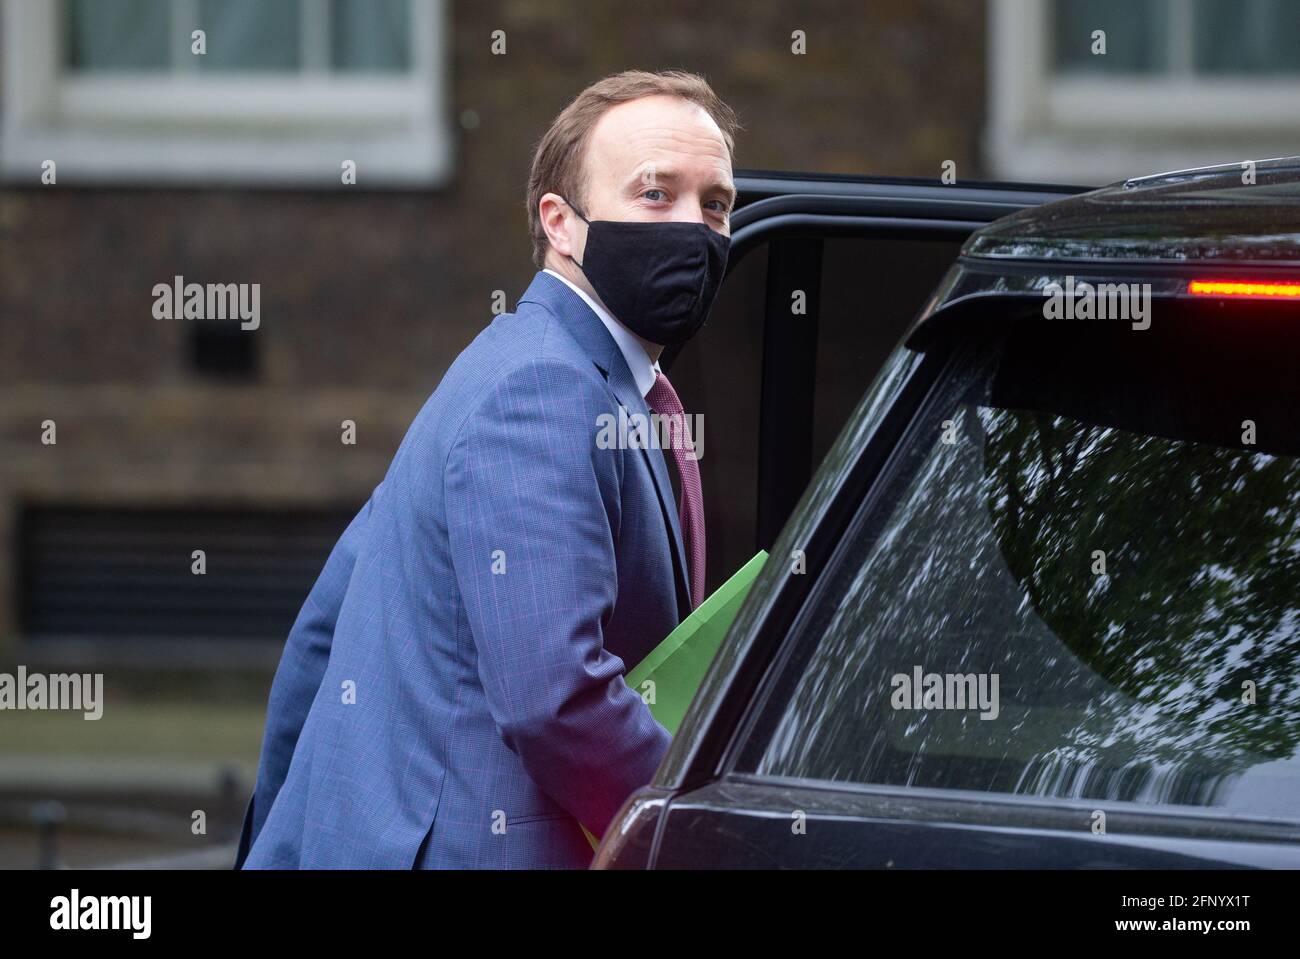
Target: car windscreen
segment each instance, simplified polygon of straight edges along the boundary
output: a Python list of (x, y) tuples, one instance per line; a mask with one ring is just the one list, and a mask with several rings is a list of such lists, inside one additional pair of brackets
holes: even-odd
[(953, 347), (955, 356), (868, 495), (798, 632), (797, 666), (780, 676), (739, 757), (735, 768), (769, 776), (1187, 807), (1217, 807), (1252, 818), (1300, 818), (1300, 310), (1212, 305), (1165, 312), (1145, 331), (1123, 324), (1022, 317)]

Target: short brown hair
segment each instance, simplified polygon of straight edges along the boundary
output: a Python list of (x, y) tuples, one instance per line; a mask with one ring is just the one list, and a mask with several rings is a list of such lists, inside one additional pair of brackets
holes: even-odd
[(586, 180), (585, 160), (590, 133), (602, 115), (613, 105), (653, 95), (670, 95), (698, 104), (712, 117), (720, 129), (734, 165), (734, 137), (742, 128), (733, 110), (720, 99), (703, 77), (684, 71), (653, 72), (630, 70), (608, 76), (587, 87), (557, 116), (534, 150), (527, 190), (528, 218), (535, 264), (540, 269), (543, 265), (548, 242), (539, 214), (540, 198), (550, 191), (567, 198), (577, 198), (585, 209)]

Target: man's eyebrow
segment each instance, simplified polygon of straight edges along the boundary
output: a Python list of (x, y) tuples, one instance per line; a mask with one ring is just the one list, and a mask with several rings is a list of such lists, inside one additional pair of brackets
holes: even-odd
[[(637, 170), (629, 180), (627, 185), (633, 189), (654, 179), (665, 181), (674, 181), (680, 179), (680, 174), (675, 168), (651, 164), (647, 164)], [(709, 191), (716, 191), (721, 193), (726, 197), (729, 209), (734, 206), (738, 194), (735, 185), (729, 181), (719, 181), (709, 187)]]

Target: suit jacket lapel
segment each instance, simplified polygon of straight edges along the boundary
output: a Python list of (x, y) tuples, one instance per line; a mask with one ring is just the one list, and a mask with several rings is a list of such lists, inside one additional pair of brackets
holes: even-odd
[(640, 443), (640, 452), (650, 469), (658, 498), (669, 528), (676, 560), (674, 570), (678, 593), (680, 620), (692, 608), (683, 537), (664, 452), (659, 445), (658, 431), (651, 428), (649, 410), (621, 351), (601, 320), (582, 299), (562, 281), (540, 270), (519, 301), (530, 300), (544, 306), (558, 318), (606, 379), (619, 402), (627, 411), (630, 429), (639, 423), (644, 425), (647, 443)]

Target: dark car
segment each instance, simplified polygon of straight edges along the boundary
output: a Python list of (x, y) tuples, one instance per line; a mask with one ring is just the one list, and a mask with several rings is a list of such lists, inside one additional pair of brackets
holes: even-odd
[(735, 216), (733, 262), (712, 336), (676, 365), (693, 377), (713, 418), (704, 488), (727, 490), (709, 528), (722, 531), (709, 586), (762, 546), (771, 552), (652, 784), (634, 793), (606, 832), (595, 868), (750, 867), (1300, 867), (1300, 158), (1147, 176), (1095, 190), (748, 176), (741, 184), (758, 197)]

